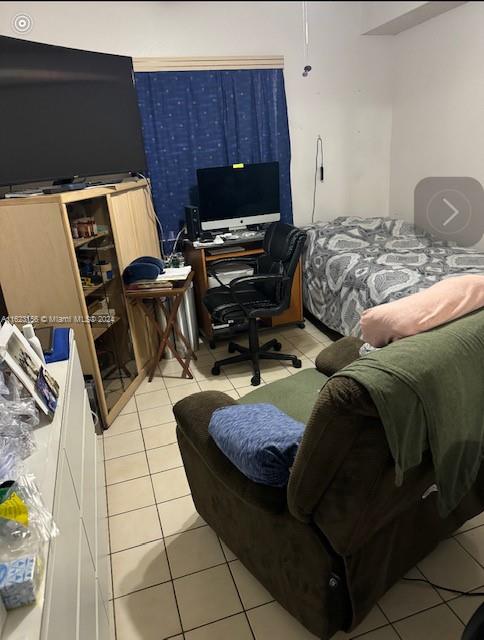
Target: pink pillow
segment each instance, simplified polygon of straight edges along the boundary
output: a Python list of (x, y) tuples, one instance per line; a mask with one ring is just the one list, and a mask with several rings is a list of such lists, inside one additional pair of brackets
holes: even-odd
[(375, 347), (381, 347), (393, 341), (425, 331), (463, 316), (484, 306), (484, 275), (470, 275), (451, 277), (441, 281), (430, 287), (401, 299), (366, 310), (362, 313), (360, 321), (363, 339)]

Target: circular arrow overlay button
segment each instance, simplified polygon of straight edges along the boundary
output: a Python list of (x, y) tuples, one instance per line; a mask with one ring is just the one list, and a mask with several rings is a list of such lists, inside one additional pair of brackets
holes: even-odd
[(415, 190), (414, 207), (414, 218), (416, 226), (429, 232), (435, 237), (442, 240), (455, 242), (462, 246), (472, 246), (479, 242), (484, 233), (484, 190), (481, 184), (473, 178), (465, 177), (433, 177), (421, 180)]

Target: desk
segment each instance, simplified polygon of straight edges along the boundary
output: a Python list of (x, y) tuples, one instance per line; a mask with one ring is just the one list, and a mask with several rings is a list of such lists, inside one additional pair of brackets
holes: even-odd
[[(193, 269), (184, 281), (173, 281), (173, 287), (145, 289), (130, 289), (128, 286), (125, 290), (126, 297), (130, 305), (139, 307), (154, 327), (160, 339), (157, 353), (153, 358), (149, 374), (149, 382), (151, 382), (159, 362), (163, 356), (165, 348), (169, 348), (182, 367), (182, 377), (194, 378), (189, 367), (190, 359), (197, 360), (197, 356), (193, 351), (188, 341), (181, 331), (176, 320), (177, 312), (184, 296), (188, 290), (194, 277)], [(184, 360), (178, 352), (175, 343), (169, 340), (172, 329), (186, 347), (186, 355)], [(156, 316), (156, 307), (161, 309), (166, 318), (166, 328), (162, 330)], [(170, 311), (163, 304), (168, 297), (172, 302)], [(147, 301), (152, 302), (151, 309), (148, 305)]]
[[(258, 255), (263, 253), (262, 240), (238, 239), (231, 242), (226, 242), (222, 245), (206, 247), (194, 247), (192, 242), (186, 241), (184, 247), (184, 255), (186, 264), (190, 264), (194, 273), (194, 286), (199, 328), (203, 336), (210, 341), (212, 347), (214, 344), (214, 333), (211, 318), (202, 301), (208, 289), (208, 278), (207, 269), (210, 263), (218, 259), (225, 259), (235, 257), (246, 257)], [(289, 324), (296, 324), (303, 326), (304, 320), (302, 298), (302, 271), (300, 262), (296, 268), (292, 288), (290, 305), (288, 309), (277, 317), (260, 319), (264, 325), (272, 327)], [(232, 243), (243, 250), (236, 250), (217, 255), (210, 255), (210, 251), (221, 247), (228, 249)]]

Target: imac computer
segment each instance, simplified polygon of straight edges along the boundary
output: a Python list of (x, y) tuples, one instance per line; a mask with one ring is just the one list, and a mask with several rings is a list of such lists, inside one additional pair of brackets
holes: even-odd
[(226, 229), (233, 230), (245, 228), (249, 225), (268, 223), (280, 220), (279, 181), (279, 165), (277, 161), (268, 163), (244, 164), (198, 169), (197, 175), (201, 229), (207, 231)]

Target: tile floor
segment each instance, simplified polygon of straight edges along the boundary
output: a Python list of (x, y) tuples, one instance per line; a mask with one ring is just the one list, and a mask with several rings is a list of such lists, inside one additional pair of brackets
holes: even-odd
[[(228, 368), (221, 376), (213, 377), (210, 372), (213, 359), (226, 354), (226, 345), (210, 350), (201, 344), (198, 361), (192, 368), (195, 381), (179, 379), (180, 366), (174, 361), (164, 361), (159, 376), (150, 383), (144, 382), (105, 436), (106, 469), (116, 636), (118, 640), (308, 640), (316, 639), (273, 600), (270, 594), (251, 575), (195, 511), (176, 440), (172, 404), (191, 393), (209, 389), (223, 390), (235, 399), (250, 391), (250, 368), (244, 365)], [(484, 598), (467, 598), (436, 590), (426, 584), (401, 581), (388, 592), (357, 629), (350, 634), (338, 633), (333, 640), (356, 638), (366, 640), (459, 640), (465, 624)], [(415, 568), (408, 577), (424, 577), (438, 584), (449, 585), (461, 590), (484, 590), (484, 515), (468, 523)], [(283, 351), (298, 354), (305, 367), (313, 367), (315, 356), (331, 341), (308, 321), (306, 329), (286, 328), (274, 333), (283, 344)], [(299, 370), (269, 362), (262, 366), (262, 384), (291, 375)]]

